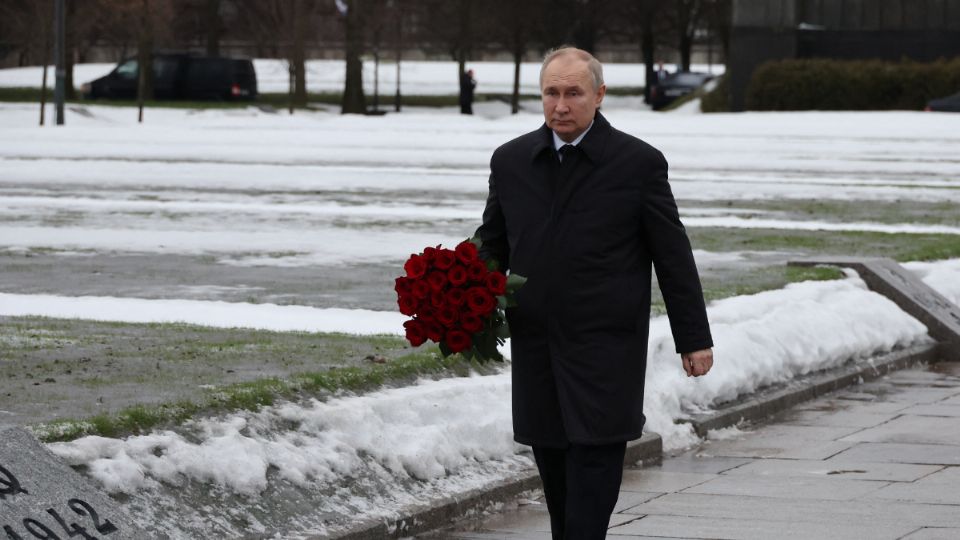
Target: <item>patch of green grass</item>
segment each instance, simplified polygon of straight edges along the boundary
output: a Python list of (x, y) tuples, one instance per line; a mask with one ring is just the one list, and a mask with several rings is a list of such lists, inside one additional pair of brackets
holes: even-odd
[[(41, 97), (41, 92), (40, 88), (10, 87), (0, 88), (0, 101), (7, 102), (35, 102), (39, 104)], [(53, 89), (48, 87), (47, 94), (47, 103), (52, 102), (53, 98)]]
[(827, 200), (812, 199), (764, 200), (754, 200), (746, 201), (721, 199), (706, 201), (682, 201), (682, 207), (687, 209), (700, 207), (717, 208), (736, 208), (760, 212), (773, 212), (779, 217), (804, 220), (817, 219), (832, 221), (855, 222), (859, 221), (896, 224), (909, 223), (932, 224), (955, 226), (960, 225), (960, 205), (952, 201), (942, 201), (936, 202), (901, 200), (889, 201)]
[[(827, 267), (797, 267), (781, 265), (744, 269), (738, 269), (730, 273), (708, 274), (701, 276), (704, 298), (707, 303), (735, 296), (748, 295), (781, 288), (790, 283), (805, 281), (822, 281), (840, 279), (845, 275), (839, 268)], [(662, 315), (667, 312), (659, 290), (655, 285), (651, 297), (651, 314)]]
[(293, 400), (306, 397), (319, 397), (341, 391), (359, 392), (382, 387), (388, 384), (406, 384), (419, 377), (451, 375), (464, 376), (473, 371), (492, 373), (497, 367), (468, 362), (458, 355), (444, 358), (436, 347), (428, 347), (368, 369), (354, 367), (334, 368), (321, 372), (300, 373), (287, 378), (272, 377), (232, 384), (210, 390), (197, 401), (187, 400), (156, 405), (134, 405), (112, 415), (103, 414), (83, 419), (62, 419), (31, 426), (31, 430), (44, 442), (66, 441), (87, 435), (114, 437), (142, 433), (162, 425), (177, 425), (199, 415), (256, 410), (282, 399)]
[(919, 234), (848, 231), (815, 231), (752, 229), (697, 228), (690, 228), (688, 232), (695, 248), (718, 252), (741, 251), (766, 251), (799, 252), (803, 255), (839, 255), (881, 257), (889, 257), (899, 261), (922, 260), (933, 260), (960, 257), (960, 236), (945, 234)]
[[(644, 86), (632, 86), (630, 87), (608, 87), (605, 94), (617, 96), (642, 96), (644, 93)], [(538, 98), (540, 96), (534, 96)]]
[(784, 268), (787, 282), (816, 281), (825, 281), (841, 279), (845, 276), (841, 269), (834, 267), (804, 267), (788, 266)]

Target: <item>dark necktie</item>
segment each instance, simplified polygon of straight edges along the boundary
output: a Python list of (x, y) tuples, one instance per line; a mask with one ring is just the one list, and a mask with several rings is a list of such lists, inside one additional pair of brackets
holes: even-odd
[(562, 166), (565, 164), (569, 165), (572, 161), (571, 159), (577, 150), (575, 146), (571, 144), (564, 144), (558, 151), (558, 156)]

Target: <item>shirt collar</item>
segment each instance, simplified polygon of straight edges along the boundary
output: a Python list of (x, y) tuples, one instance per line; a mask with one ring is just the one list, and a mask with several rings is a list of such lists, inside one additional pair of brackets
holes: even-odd
[(557, 132), (551, 130), (554, 149), (558, 151), (565, 145), (570, 144), (576, 146), (581, 142), (593, 126), (595, 121), (596, 120), (592, 120), (590, 124), (585, 131), (578, 136), (575, 140), (569, 143), (562, 140), (556, 133)]
[[(589, 129), (590, 136), (586, 138), (587, 132), (585, 131), (578, 147), (582, 155), (592, 162), (596, 162), (602, 159), (607, 138), (612, 129), (609, 123), (598, 110)], [(535, 160), (542, 153), (549, 149), (556, 152), (554, 145), (554, 133), (544, 122), (537, 131), (537, 136), (530, 152), (530, 159)]]

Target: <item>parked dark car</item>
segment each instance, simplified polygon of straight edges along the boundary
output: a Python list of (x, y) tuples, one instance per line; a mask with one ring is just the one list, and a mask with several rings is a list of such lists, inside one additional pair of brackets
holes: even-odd
[[(257, 95), (257, 81), (252, 61), (248, 59), (234, 59), (218, 57), (209, 57), (183, 53), (158, 53), (153, 56), (153, 93), (156, 100), (254, 100)], [(137, 58), (122, 60), (115, 69), (105, 76), (85, 84), (81, 88), (83, 96), (88, 99), (136, 99), (139, 71)]]
[(679, 72), (670, 75), (652, 85), (650, 95), (650, 104), (654, 110), (659, 110), (667, 106), (675, 100), (696, 90), (713, 78), (713, 75), (696, 72)]
[(925, 109), (926, 111), (945, 112), (960, 112), (960, 93), (958, 93), (953, 95), (929, 101)]

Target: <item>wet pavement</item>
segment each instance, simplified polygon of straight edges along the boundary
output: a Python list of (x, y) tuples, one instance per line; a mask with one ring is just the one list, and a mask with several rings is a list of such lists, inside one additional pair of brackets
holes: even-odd
[[(660, 466), (625, 470), (619, 501), (609, 527), (608, 538), (811, 539), (931, 540), (960, 538), (960, 401), (960, 363), (942, 363), (902, 371), (796, 406), (762, 425), (722, 431), (696, 448), (665, 459)], [(549, 519), (543, 499), (510, 505), (501, 513), (458, 525), (456, 529), (431, 533), (420, 538), (490, 540), (550, 539)]]

